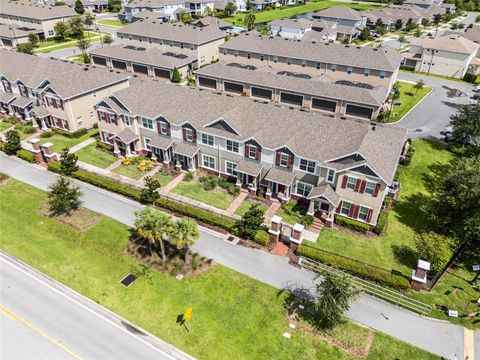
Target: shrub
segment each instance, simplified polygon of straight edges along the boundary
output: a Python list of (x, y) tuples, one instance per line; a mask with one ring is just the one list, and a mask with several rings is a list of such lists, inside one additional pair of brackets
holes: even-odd
[(49, 138), (53, 136), (53, 133), (50, 131), (45, 131), (41, 133), (40, 136), (42, 138)]
[(17, 124), (15, 127), (16, 130), (19, 131), (20, 131), (26, 134), (31, 134), (35, 133), (36, 129), (33, 126), (29, 125), (21, 124)]
[(204, 175), (206, 176), (202, 176), (199, 180), (203, 189), (206, 191), (210, 191), (215, 189), (217, 186), (219, 182), (219, 180), (216, 176), (212, 175)]
[(452, 239), (433, 232), (429, 232), (427, 233), (423, 233), (417, 237), (416, 242), (417, 254), (418, 258), (427, 261), (431, 263), (431, 275), (439, 275), (448, 263), (453, 254), (452, 247), (453, 243)]
[(11, 124), (15, 124), (19, 122), (20, 121), (17, 117), (13, 116), (8, 116), (6, 119), (5, 117), (3, 121)]
[(125, 166), (133, 165), (137, 165), (139, 162), (140, 161), (138, 157), (127, 157), (122, 160), (121, 164)]
[(463, 80), (469, 83), (474, 83), (477, 77), (475, 74), (469, 73), (467, 72), (464, 76)]
[(4, 149), (5, 143), (1, 142), (0, 142), (0, 151), (4, 152), (6, 150)]
[(88, 130), (84, 128), (78, 130), (73, 132), (66, 131), (59, 129), (56, 128), (52, 128), (52, 131), (57, 134), (60, 135), (70, 138), (78, 138), (83, 136), (87, 134), (88, 132)]
[(94, 128), (92, 129), (98, 129), (98, 123), (94, 123), (92, 127)]
[(302, 245), (296, 251), (297, 255), (306, 257), (311, 259), (336, 268), (344, 271), (350, 274), (379, 284), (383, 286), (388, 286), (393, 288), (405, 290), (410, 288), (409, 281), (404, 277), (392, 274), (388, 271), (341, 256), (323, 251), (322, 250)]
[(140, 160), (137, 167), (138, 170), (145, 173), (150, 171), (154, 169), (156, 165), (156, 162), (152, 160), (146, 159), (142, 160)]
[(312, 215), (304, 215), (300, 221), (301, 224), (306, 227), (310, 226), (314, 223), (313, 222), (314, 219)]
[(80, 128), (82, 129), (77, 130), (72, 133), (72, 137), (75, 138), (79, 138), (87, 134), (88, 132), (89, 131), (85, 128)]
[(234, 195), (234, 196), (239, 194), (240, 190), (240, 188), (238, 187), (233, 183), (229, 181), (222, 178), (218, 178), (218, 185), (227, 191), (229, 194)]
[(21, 150), (21, 143), (20, 136), (16, 130), (11, 130), (6, 133), (6, 138), (5, 136), (6, 141), (3, 147), (6, 154), (11, 155), (15, 155), (18, 150)]
[(23, 149), (16, 151), (16, 155), (20, 158), (26, 161), (31, 163), (35, 163), (35, 158), (34, 154), (29, 151)]
[(184, 179), (184, 181), (192, 181), (194, 177), (194, 173), (190, 171), (186, 173)]
[(370, 226), (367, 224), (351, 219), (341, 216), (336, 216), (336, 223), (340, 225), (351, 229), (357, 231), (364, 233), (366, 233), (370, 230)]
[(377, 234), (379, 235), (383, 233), (385, 231), (388, 221), (388, 212), (384, 211), (382, 211), (379, 216), (377, 222), (377, 223), (373, 231)]
[(261, 245), (266, 246), (268, 245), (269, 241), (269, 235), (266, 231), (262, 230), (258, 230), (253, 240), (253, 241)]
[(113, 152), (114, 151), (114, 147), (112, 145), (104, 143), (98, 140), (97, 139), (96, 146), (96, 147), (103, 151), (109, 152)]

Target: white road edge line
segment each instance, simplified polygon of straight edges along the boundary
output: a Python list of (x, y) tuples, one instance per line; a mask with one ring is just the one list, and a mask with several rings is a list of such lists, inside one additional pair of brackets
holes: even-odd
[[(54, 291), (78, 305), (85, 309), (94, 314), (105, 321), (113, 325), (134, 338), (155, 350), (161, 353), (169, 358), (169, 359), (176, 360), (176, 358), (156, 347), (144, 340), (134, 335), (130, 332), (124, 328), (112, 321), (99, 314), (76, 300), (68, 296), (60, 291), (49, 284), (27, 272), (21, 268), (11, 262), (12, 261), (1, 254), (0, 259), (12, 267), (15, 268), (28, 276), (33, 279)], [(84, 296), (80, 294), (82, 297)], [(102, 305), (96, 304), (100, 306)]]

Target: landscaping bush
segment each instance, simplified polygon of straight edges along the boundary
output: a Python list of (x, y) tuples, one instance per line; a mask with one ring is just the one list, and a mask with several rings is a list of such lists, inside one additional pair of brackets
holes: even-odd
[(233, 183), (229, 181), (222, 178), (218, 178), (218, 184), (221, 188), (225, 189), (228, 193), (235, 196), (239, 194), (240, 192), (240, 188), (238, 187)]
[(200, 177), (199, 181), (201, 184), (202, 188), (206, 191), (210, 191), (215, 189), (218, 184), (218, 179), (216, 176), (212, 175), (207, 175)]
[(112, 145), (104, 143), (98, 140), (97, 140), (96, 144), (96, 148), (97, 148), (103, 151), (113, 153), (114, 149), (114, 147)]
[(475, 83), (475, 82), (477, 78), (478, 77), (474, 74), (472, 74), (467, 72), (464, 76), (463, 80), (469, 83)]
[(269, 241), (269, 235), (266, 231), (262, 230), (258, 230), (253, 240), (253, 241), (261, 245), (266, 246), (268, 245)]
[(40, 136), (42, 138), (49, 138), (53, 136), (53, 132), (51, 131), (45, 131), (41, 133)]
[(98, 129), (98, 123), (95, 123), (92, 125), (93, 129)]
[(143, 159), (139, 161), (137, 168), (140, 171), (145, 173), (150, 171), (154, 169), (156, 165), (156, 162), (152, 160), (148, 159)]
[(302, 245), (295, 251), (298, 256), (303, 256), (344, 271), (352, 275), (357, 276), (366, 280), (372, 281), (381, 285), (403, 290), (409, 289), (410, 287), (408, 279), (399, 275), (395, 275), (385, 270), (344, 257), (330, 253), (314, 248)]
[(304, 215), (300, 221), (300, 225), (301, 224), (306, 227), (311, 226), (313, 223), (314, 219), (312, 215)]
[(379, 216), (377, 222), (376, 226), (373, 231), (377, 234), (379, 235), (383, 233), (385, 231), (388, 221), (388, 214), (386, 211), (382, 211)]
[(364, 233), (366, 233), (370, 230), (370, 226), (367, 224), (351, 219), (341, 216), (336, 216), (336, 223), (340, 225), (351, 229), (357, 231)]
[(23, 149), (16, 151), (16, 155), (20, 158), (26, 161), (31, 163), (35, 163), (35, 158), (34, 154), (29, 151)]
[(33, 126), (24, 124), (17, 124), (15, 127), (16, 130), (19, 131), (20, 131), (26, 134), (31, 134), (35, 133), (36, 129)]
[(15, 124), (19, 122), (21, 120), (14, 116), (9, 116), (5, 118), (4, 117), (3, 121), (11, 124)]
[(4, 147), (5, 143), (4, 142), (0, 142), (0, 151), (5, 152)]
[(64, 136), (70, 138), (78, 138), (83, 136), (88, 133), (88, 130), (84, 128), (78, 130), (73, 132), (65, 131), (60, 129), (54, 128), (52, 128), (52, 131), (56, 134)]
[(184, 179), (184, 181), (188, 181), (186, 182), (192, 181), (194, 177), (194, 173), (190, 171), (186, 173)]

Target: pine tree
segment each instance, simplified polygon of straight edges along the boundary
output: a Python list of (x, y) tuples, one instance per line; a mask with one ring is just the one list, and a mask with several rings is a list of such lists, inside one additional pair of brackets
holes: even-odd
[(48, 197), (50, 211), (53, 215), (70, 214), (72, 211), (77, 209), (79, 205), (79, 199), (82, 194), (79, 188), (73, 184), (69, 178), (61, 176), (58, 181), (50, 186), (50, 191)]
[(174, 67), (171, 78), (171, 81), (174, 83), (179, 83), (181, 80), (181, 75), (179, 71), (176, 67)]
[(76, 0), (74, 7), (74, 11), (75, 10), (77, 14), (84, 14), (85, 12), (85, 10), (83, 4), (81, 0)]
[(78, 170), (78, 166), (76, 165), (78, 158), (74, 153), (69, 153), (69, 149), (68, 148), (64, 148), (61, 153), (60, 157), (60, 161), (61, 173), (66, 176), (70, 176), (75, 172)]

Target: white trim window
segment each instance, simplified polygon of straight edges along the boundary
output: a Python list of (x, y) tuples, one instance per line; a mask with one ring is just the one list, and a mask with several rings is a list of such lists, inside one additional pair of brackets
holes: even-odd
[(83, 120), (82, 116), (78, 116), (76, 120), (77, 120), (77, 127), (79, 128), (83, 127)]
[(330, 183), (334, 183), (335, 177), (335, 170), (331, 169), (328, 169), (327, 171), (326, 182)]
[(124, 122), (126, 127), (131, 127), (132, 122), (132, 118), (128, 116), (125, 115), (124, 118)]
[(350, 211), (351, 205), (352, 207), (351, 203), (345, 202), (346, 201), (342, 202), (342, 206), (340, 212), (343, 215), (348, 216), (348, 215)]
[(144, 137), (144, 141), (145, 147), (146, 149), (151, 151), (152, 149), (150, 143), (151, 143), (151, 139), (149, 138)]
[(212, 169), (216, 169), (215, 162), (215, 158), (211, 156), (204, 154), (202, 154), (202, 162), (204, 167)]
[(257, 147), (256, 145), (249, 145), (249, 150), (248, 157), (252, 159), (256, 159)]
[(357, 183), (357, 179), (353, 177), (348, 177), (348, 180), (346, 186), (348, 189), (355, 190), (356, 184)]
[(193, 129), (189, 128), (185, 128), (185, 136), (187, 141), (189, 142), (193, 142)]
[(368, 194), (373, 195), (375, 190), (376, 184), (376, 183), (368, 181), (366, 183), (364, 192)]
[(353, 69), (352, 66), (348, 66), (347, 69), (347, 74), (350, 74), (348, 75), (352, 74)]
[(235, 176), (237, 176), (237, 172), (236, 170), (237, 164), (229, 161), (225, 161), (225, 172), (230, 175)]
[(284, 153), (280, 153), (279, 166), (284, 167), (288, 167), (289, 163), (289, 154)]
[(154, 129), (153, 120), (151, 119), (142, 117), (142, 127), (148, 129), (152, 130)]
[(304, 159), (300, 159), (299, 165), (299, 169), (306, 172), (314, 174), (315, 172), (315, 162), (313, 161), (308, 160)]
[(100, 111), (98, 112), (99, 116), (99, 120), (101, 121), (105, 121), (106, 123), (106, 113), (104, 111)]
[(366, 222), (368, 217), (369, 209), (369, 208), (362, 206), (360, 206), (358, 214), (358, 219), (359, 219)]
[(202, 133), (201, 136), (201, 140), (202, 144), (209, 146), (214, 146), (214, 137), (211, 135)]
[(227, 151), (229, 151), (235, 153), (239, 153), (239, 143), (231, 140), (226, 140), (226, 147)]
[(335, 64), (331, 64), (331, 71), (334, 72), (336, 71), (337, 65)]
[(370, 69), (364, 69), (364, 76), (367, 77), (368, 77), (370, 73)]
[(297, 180), (296, 193), (296, 194), (303, 197), (307, 197), (313, 188), (313, 185), (306, 183), (298, 181)]

